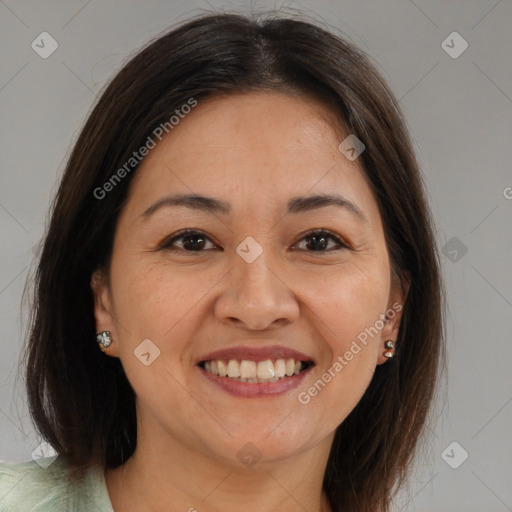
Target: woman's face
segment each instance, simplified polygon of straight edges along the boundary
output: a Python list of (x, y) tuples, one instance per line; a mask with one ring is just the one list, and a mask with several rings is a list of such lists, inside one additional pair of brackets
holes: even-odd
[[(230, 463), (243, 464), (245, 456), (272, 462), (305, 452), (322, 442), (330, 444), (335, 429), (356, 406), (372, 379), (377, 364), (384, 364), (385, 340), (396, 339), (403, 297), (392, 283), (390, 265), (378, 207), (358, 162), (347, 159), (338, 147), (346, 137), (327, 108), (311, 99), (272, 92), (257, 92), (212, 99), (199, 103), (143, 160), (134, 177), (116, 229), (109, 281), (95, 274), (96, 318), (98, 331), (111, 330), (113, 340), (107, 355), (119, 357), (137, 397), (137, 415), (144, 428), (138, 435), (155, 436)], [(339, 203), (308, 199), (318, 195), (340, 196)], [(191, 194), (209, 198), (178, 202), (170, 198)], [(196, 233), (178, 236), (185, 228)], [(282, 376), (303, 369), (298, 375)]]

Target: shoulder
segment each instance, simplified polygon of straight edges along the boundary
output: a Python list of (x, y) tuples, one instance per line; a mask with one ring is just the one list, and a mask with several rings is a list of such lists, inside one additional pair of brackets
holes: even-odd
[(60, 495), (64, 499), (63, 485), (65, 480), (66, 468), (62, 461), (51, 457), (19, 463), (0, 463), (0, 511), (5, 512), (15, 512), (29, 510), (45, 500), (49, 494), (54, 494), (53, 498)]
[(0, 463), (0, 512), (53, 512), (86, 510), (93, 505), (103, 512), (113, 512), (108, 497), (108, 493), (103, 479), (99, 472), (89, 469), (85, 477), (77, 483), (72, 484), (70, 478), (70, 470), (63, 457), (51, 457), (19, 463)]

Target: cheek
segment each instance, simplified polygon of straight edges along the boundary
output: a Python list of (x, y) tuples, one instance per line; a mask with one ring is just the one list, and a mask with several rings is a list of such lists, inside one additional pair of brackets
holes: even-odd
[(359, 266), (348, 265), (333, 272), (329, 279), (322, 280), (321, 284), (313, 277), (303, 283), (308, 286), (310, 302), (307, 307), (313, 312), (311, 316), (330, 353), (319, 368), (313, 385), (300, 391), (299, 401), (324, 418), (327, 430), (336, 426), (344, 420), (360, 400), (371, 381), (375, 370), (380, 347), (380, 332), (383, 326), (382, 317), (387, 305), (390, 281), (387, 277), (387, 269), (385, 263), (368, 266)]
[(200, 321), (201, 301), (207, 291), (213, 288), (218, 279), (203, 272), (200, 276), (192, 271), (172, 270), (166, 265), (119, 261), (116, 270), (112, 272), (111, 283), (116, 292), (114, 299), (119, 346), (119, 356), (126, 374), (136, 394), (146, 406), (158, 410), (164, 399), (172, 406), (173, 414), (185, 419), (191, 412), (187, 406), (187, 395), (180, 384), (184, 382), (187, 368), (182, 359), (187, 352), (188, 346)]
[(383, 327), (381, 316), (385, 311), (388, 300), (390, 286), (389, 271), (386, 261), (374, 260), (365, 265), (350, 263), (331, 268), (321, 279), (313, 273), (301, 275), (302, 298), (313, 314), (311, 320), (319, 328), (333, 350), (333, 358), (349, 350), (352, 340), (369, 341), (379, 336), (375, 333)]
[(114, 299), (116, 316), (120, 329), (119, 333), (121, 356), (124, 362), (142, 340), (149, 339), (160, 349), (162, 360), (177, 359), (182, 355), (194, 331), (201, 322), (199, 315), (204, 315), (204, 306), (208, 301), (208, 293), (213, 291), (216, 285), (222, 277), (223, 273), (216, 270), (199, 270), (193, 266), (176, 268), (162, 263), (149, 264), (135, 259), (131, 261), (123, 261), (119, 258), (118, 265), (112, 273), (112, 288), (117, 291)]
[(201, 288), (193, 272), (181, 269), (174, 269), (169, 265), (158, 263), (149, 263), (142, 258), (119, 259), (115, 268), (112, 273), (112, 288), (116, 290), (115, 301), (115, 310), (119, 319), (123, 318), (128, 323), (137, 327), (139, 334), (146, 335), (145, 330), (165, 322), (169, 330), (172, 326), (172, 320), (182, 318), (190, 307), (190, 303), (197, 302), (210, 280), (208, 275), (202, 273)]

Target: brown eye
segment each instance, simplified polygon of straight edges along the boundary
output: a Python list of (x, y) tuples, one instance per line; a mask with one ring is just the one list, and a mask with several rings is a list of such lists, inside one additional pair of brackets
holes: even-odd
[[(161, 245), (159, 249), (174, 250), (183, 250), (189, 252), (202, 252), (209, 241), (213, 245), (208, 237), (199, 231), (191, 230), (186, 230), (168, 240)], [(176, 247), (177, 242), (181, 243), (181, 247)]]
[[(338, 250), (341, 248), (348, 248), (348, 246), (344, 243), (335, 235), (329, 231), (325, 230), (314, 230), (307, 233), (301, 240), (306, 240), (306, 244), (302, 244), (307, 252), (330, 252)], [(335, 248), (328, 247), (331, 240), (335, 242)]]

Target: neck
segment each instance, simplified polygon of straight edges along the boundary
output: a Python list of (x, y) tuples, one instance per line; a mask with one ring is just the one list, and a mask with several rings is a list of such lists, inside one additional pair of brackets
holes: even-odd
[(250, 467), (223, 461), (197, 446), (191, 446), (172, 438), (161, 430), (149, 429), (139, 429), (143, 434), (138, 436), (136, 450), (130, 459), (123, 465), (113, 470), (108, 470), (105, 476), (108, 490), (114, 511), (132, 512), (207, 511), (239, 512), (242, 504), (245, 512), (272, 510), (330, 512), (328, 501), (322, 490), (323, 477), (332, 441), (332, 435), (310, 450), (306, 450), (282, 460), (269, 462), (259, 462)]

